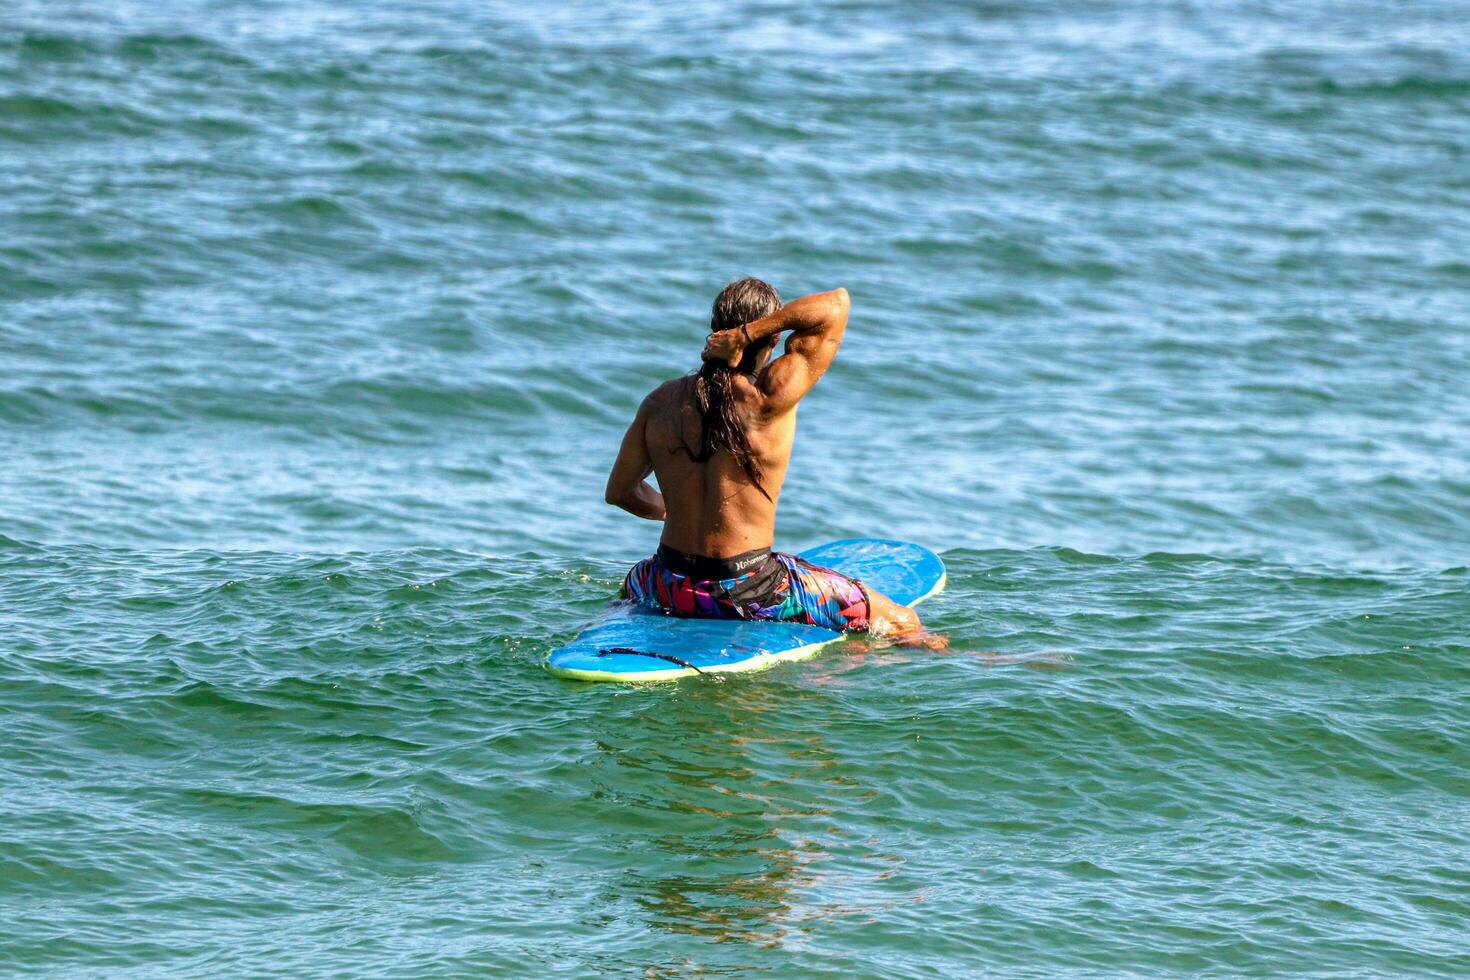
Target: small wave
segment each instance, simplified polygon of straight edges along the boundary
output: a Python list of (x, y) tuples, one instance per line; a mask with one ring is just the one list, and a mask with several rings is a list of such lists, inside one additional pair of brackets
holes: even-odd
[(0, 135), (22, 143), (40, 143), (62, 137), (91, 141), (108, 134), (135, 137), (158, 133), (167, 130), (170, 124), (128, 105), (117, 103), (91, 103), (46, 96), (19, 94), (0, 97)]
[[(87, 39), (69, 35), (38, 32), (25, 32), (15, 44), (15, 49), (21, 58), (30, 61), (76, 61), (95, 56), (101, 49), (99, 45)], [(0, 50), (11, 46), (0, 41)]]
[(154, 62), (175, 54), (183, 53), (191, 55), (206, 54), (210, 56), (214, 64), (249, 64), (249, 60), (232, 53), (230, 49), (212, 40), (190, 33), (167, 34), (163, 33), (132, 34), (123, 38), (116, 45), (117, 52), (125, 58), (139, 63)]
[(360, 856), (380, 861), (452, 861), (457, 855), (442, 839), (423, 828), (410, 809), (384, 804), (308, 801), (281, 795), (182, 787), (171, 794), (182, 804), (202, 815), (224, 811), (250, 815), (250, 819), (278, 829), (290, 829), (297, 833), (322, 832)]
[(326, 226), (340, 224), (349, 224), (361, 227), (371, 227), (371, 223), (353, 209), (335, 197), (319, 194), (308, 194), (286, 197), (278, 200), (254, 204), (245, 209), (245, 213), (252, 213), (270, 216), (289, 223)]
[(83, 118), (88, 114), (85, 108), (72, 102), (52, 97), (25, 95), (0, 96), (0, 117), (28, 120), (74, 119)]
[(1068, 564), (1084, 565), (1117, 564), (1125, 560), (1117, 557), (1106, 555), (1091, 554), (1079, 551), (1066, 547), (1047, 549), (1061, 562)]
[(1323, 79), (1310, 86), (1310, 90), (1335, 97), (1381, 98), (1406, 101), (1431, 100), (1459, 100), (1470, 94), (1470, 79), (1407, 76), (1396, 79), (1366, 82), (1345, 82), (1332, 79)]

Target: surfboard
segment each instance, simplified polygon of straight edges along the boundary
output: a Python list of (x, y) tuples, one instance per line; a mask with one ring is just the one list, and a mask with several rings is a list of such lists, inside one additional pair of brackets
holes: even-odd
[[(678, 618), (626, 604), (616, 604), (609, 613), (567, 645), (551, 652), (544, 665), (555, 676), (577, 680), (632, 683), (670, 680), (699, 675), (760, 670), (780, 662), (803, 659), (842, 639), (843, 635), (821, 627), (781, 622)], [(873, 538), (839, 540), (799, 553), (807, 560), (843, 573), (910, 607), (942, 591), (947, 576), (939, 555), (917, 544)]]

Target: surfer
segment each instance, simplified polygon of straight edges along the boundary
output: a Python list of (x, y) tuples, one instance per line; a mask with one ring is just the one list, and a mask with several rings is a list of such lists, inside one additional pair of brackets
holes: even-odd
[[(760, 280), (746, 277), (726, 285), (714, 301), (709, 334), (698, 373), (663, 383), (644, 399), (624, 437), (606, 486), (606, 501), (640, 517), (665, 523), (657, 553), (634, 566), (623, 583), (622, 597), (678, 616), (790, 621), (841, 631), (869, 632), (908, 643), (942, 647), (946, 639), (926, 632), (914, 611), (840, 573), (773, 550), (776, 509), (795, 437), (797, 405), (832, 363), (844, 335), (851, 301), (845, 288), (806, 296), (783, 306), (775, 288)], [(772, 358), (780, 335), (787, 335), (783, 355)], [(663, 492), (646, 482), (652, 472)]]

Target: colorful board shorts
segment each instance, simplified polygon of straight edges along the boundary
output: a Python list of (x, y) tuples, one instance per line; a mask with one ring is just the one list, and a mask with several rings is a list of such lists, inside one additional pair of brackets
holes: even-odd
[(785, 621), (817, 626), (836, 631), (868, 631), (870, 603), (866, 588), (856, 580), (790, 555), (763, 549), (724, 559), (692, 556), (660, 544), (657, 554), (634, 565), (624, 581), (622, 596), (648, 608), (681, 617)]

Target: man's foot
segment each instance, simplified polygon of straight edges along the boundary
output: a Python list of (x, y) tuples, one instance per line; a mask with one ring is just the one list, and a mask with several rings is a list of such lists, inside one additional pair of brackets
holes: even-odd
[(917, 633), (902, 634), (891, 637), (892, 641), (897, 645), (907, 647), (922, 648), (937, 652), (947, 651), (949, 644), (949, 639), (947, 635), (923, 630)]
[(867, 638), (850, 642), (849, 649), (855, 653), (864, 653), (890, 646), (913, 648), (922, 648), (940, 652), (947, 650), (949, 646), (949, 639), (947, 635), (933, 632), (923, 629), (905, 631), (881, 628), (889, 624), (874, 624), (878, 627), (867, 634)]

